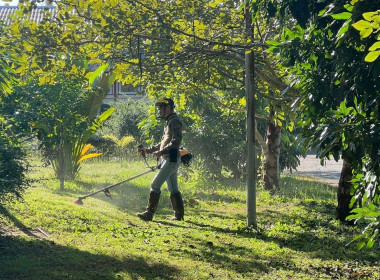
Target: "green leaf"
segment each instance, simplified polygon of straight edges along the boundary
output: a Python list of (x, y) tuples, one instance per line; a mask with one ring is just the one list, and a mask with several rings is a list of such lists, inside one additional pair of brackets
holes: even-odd
[(367, 62), (372, 62), (376, 60), (379, 56), (380, 55), (380, 51), (376, 51), (372, 52), (369, 52), (366, 56), (364, 60)]
[(364, 208), (354, 208), (356, 209), (352, 209), (351, 212), (354, 213), (362, 213), (366, 212), (362, 209)]
[(367, 21), (371, 21), (373, 20), (373, 16), (378, 13), (374, 12), (366, 12), (368, 13), (364, 13), (362, 14), (363, 18), (367, 20)]
[(369, 48), (369, 51), (377, 51), (375, 50), (380, 49), (380, 41), (379, 41), (375, 43)]
[(352, 11), (354, 7), (353, 5), (347, 4), (343, 6), (345, 7), (347, 11), (352, 12)]
[(370, 210), (374, 211), (376, 208), (377, 207), (373, 204), (371, 202), (368, 206)]
[[(249, 2), (249, 0), (244, 0), (244, 2), (239, 6), (237, 11), (240, 12), (244, 9)], [(256, 1), (251, 1), (254, 2)]]
[(355, 236), (352, 241), (355, 241), (364, 237), (364, 234), (360, 234), (356, 236)]
[(290, 28), (285, 28), (284, 31), (283, 36), (283, 40), (291, 40), (295, 38), (295, 36), (294, 32), (289, 29)]
[(103, 123), (105, 121), (111, 116), (115, 109), (116, 108), (113, 107), (109, 108), (107, 111), (103, 112), (100, 116), (99, 114), (98, 118), (94, 121), (97, 122)]
[(360, 240), (357, 246), (357, 249), (360, 250), (363, 248), (366, 243), (365, 240)]
[(375, 242), (375, 240), (369, 240), (367, 243), (366, 248), (368, 249), (372, 248)]
[(373, 31), (372, 27), (365, 29), (360, 31), (360, 36), (363, 38), (365, 38), (371, 35)]
[(101, 76), (101, 73), (107, 69), (109, 65), (107, 64), (109, 63), (102, 65), (97, 68), (91, 75), (89, 78), (89, 85), (91, 85), (92, 86), (97, 79)]
[(355, 215), (350, 215), (347, 217), (346, 218), (347, 221), (354, 220), (361, 218), (363, 215), (361, 214), (357, 214)]
[(276, 46), (280, 45), (280, 43), (276, 41), (271, 40), (267, 40), (266, 42), (265, 40), (265, 43), (272, 46)]
[(367, 214), (366, 217), (380, 217), (380, 212), (371, 212)]
[(323, 16), (325, 14), (326, 10), (327, 9), (322, 9), (324, 10), (321, 10), (318, 14), (319, 17)]
[(371, 27), (371, 23), (367, 21), (363, 20), (361, 20), (357, 22), (352, 25), (354, 28), (360, 31)]
[(344, 113), (346, 110), (346, 102), (344, 101), (343, 100), (340, 104), (339, 109), (340, 107), (340, 111)]
[(335, 19), (341, 20), (345, 20), (351, 18), (352, 14), (353, 13), (347, 12), (342, 12), (344, 13), (334, 14), (331, 16)]
[(83, 143), (87, 143), (88, 140), (93, 133), (95, 133), (98, 128), (111, 116), (115, 109), (114, 107), (111, 107), (96, 118), (92, 124), (86, 131), (83, 135), (82, 137), (82, 141)]
[(337, 36), (339, 38), (348, 31), (349, 26), (352, 20), (351, 19), (347, 21), (346, 21), (339, 30)]
[(109, 75), (108, 84), (108, 88), (115, 82), (116, 78), (116, 73), (112, 72), (110, 76)]
[(267, 53), (273, 53), (278, 51), (280, 49), (278, 47), (274, 46), (271, 47), (266, 50)]

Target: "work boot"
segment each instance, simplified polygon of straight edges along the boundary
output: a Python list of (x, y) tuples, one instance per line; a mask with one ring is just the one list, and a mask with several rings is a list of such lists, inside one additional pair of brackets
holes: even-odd
[(154, 214), (156, 211), (160, 196), (160, 193), (158, 193), (151, 191), (148, 198), (148, 204), (146, 208), (146, 211), (142, 213), (138, 213), (137, 216), (141, 219), (145, 221), (152, 221)]
[(181, 193), (174, 193), (176, 194), (171, 194), (170, 197), (171, 202), (175, 215), (176, 216), (171, 219), (173, 220), (184, 220), (184, 206), (182, 197)]

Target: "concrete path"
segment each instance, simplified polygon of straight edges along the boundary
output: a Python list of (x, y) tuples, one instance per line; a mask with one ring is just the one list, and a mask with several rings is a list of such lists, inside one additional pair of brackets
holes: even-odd
[[(313, 155), (309, 155), (305, 158), (300, 158), (301, 163), (297, 170), (293, 170), (292, 173), (297, 175), (315, 178), (323, 182), (336, 186), (338, 186), (340, 175), (343, 163), (341, 159), (337, 162), (333, 159), (328, 161), (327, 159), (322, 167), (320, 163), (320, 159)], [(287, 173), (290, 171), (284, 171)]]

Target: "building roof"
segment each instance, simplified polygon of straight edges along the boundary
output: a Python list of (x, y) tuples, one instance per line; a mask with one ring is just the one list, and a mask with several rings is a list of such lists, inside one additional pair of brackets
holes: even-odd
[[(35, 21), (37, 23), (41, 22), (44, 16), (43, 12), (49, 10), (52, 14), (52, 16), (55, 16), (57, 12), (56, 7), (52, 6), (38, 6), (34, 9), (33, 9), (28, 18), (31, 20)], [(12, 17), (19, 8), (16, 6), (0, 6), (0, 21), (2, 21), (5, 25), (9, 25), (12, 21)]]

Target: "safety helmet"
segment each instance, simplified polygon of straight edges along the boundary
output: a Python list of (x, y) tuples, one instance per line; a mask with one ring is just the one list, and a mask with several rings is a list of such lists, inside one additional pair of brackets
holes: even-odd
[(174, 102), (172, 99), (168, 98), (160, 98), (162, 99), (158, 99), (155, 104), (158, 107), (170, 105), (173, 109), (175, 107)]
[(163, 99), (158, 99), (155, 104), (156, 108), (156, 118), (159, 119), (163, 119), (163, 116), (160, 115), (160, 109), (163, 105), (165, 109), (166, 106), (170, 106), (173, 109), (175, 107), (174, 102), (172, 99), (168, 98), (161, 98)]

